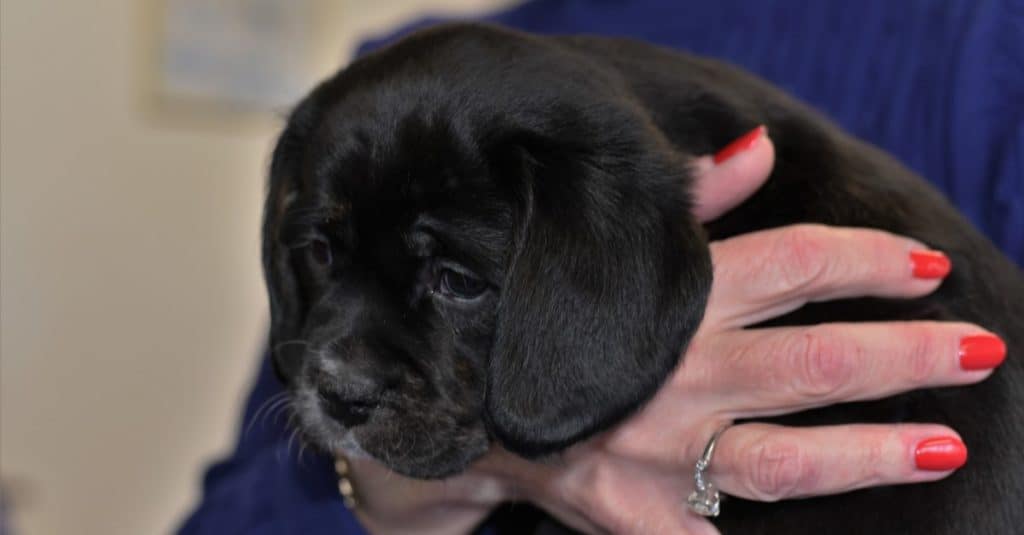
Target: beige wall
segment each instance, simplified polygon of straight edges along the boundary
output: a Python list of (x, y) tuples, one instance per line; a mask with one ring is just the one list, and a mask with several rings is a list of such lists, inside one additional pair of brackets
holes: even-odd
[[(278, 121), (272, 117), (176, 119), (148, 113), (143, 96), (147, 52), (151, 43), (143, 0), (54, 1), (50, 0), (0, 0), (0, 319), (0, 476), (16, 489), (20, 533), (119, 534), (165, 533), (196, 498), (200, 468), (230, 445), (243, 392), (252, 371), (267, 319), (258, 262), (258, 220), (264, 168)], [(429, 10), (486, 10), (509, 0), (318, 0), (314, 48), (310, 57), (310, 81), (325, 74), (349, 54), (358, 38)]]

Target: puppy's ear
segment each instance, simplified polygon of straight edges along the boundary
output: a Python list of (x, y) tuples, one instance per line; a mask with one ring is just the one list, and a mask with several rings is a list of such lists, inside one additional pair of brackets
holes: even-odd
[(289, 344), (300, 336), (305, 314), (302, 290), (293, 266), (291, 253), (282, 241), (283, 221), (286, 210), (298, 194), (299, 182), (296, 175), (299, 171), (304, 133), (308, 130), (313, 105), (306, 101), (295, 109), (291, 115), (288, 125), (278, 140), (274, 150), (271, 163), (267, 197), (264, 206), (262, 237), (262, 258), (270, 306), (271, 326), (269, 340), (273, 367), (279, 379), (286, 383), (296, 374), (300, 364), (300, 357), (304, 349), (300, 344)]
[(610, 426), (651, 397), (675, 366), (702, 317), (711, 281), (710, 256), (701, 228), (691, 215), (685, 164), (668, 151), (644, 153), (639, 144), (626, 150), (589, 152), (560, 147), (523, 149), (517, 170), (531, 177), (518, 196), (523, 199), (520, 228), (499, 305), (495, 340), (489, 367), (487, 399), (488, 416), (494, 434), (508, 449), (529, 457), (555, 451)]

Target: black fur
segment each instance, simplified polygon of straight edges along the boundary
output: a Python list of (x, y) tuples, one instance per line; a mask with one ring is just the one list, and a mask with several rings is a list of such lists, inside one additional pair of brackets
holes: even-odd
[[(421, 478), (457, 474), (496, 441), (528, 457), (552, 453), (615, 424), (652, 396), (675, 364), (701, 319), (711, 279), (707, 240), (798, 222), (881, 228), (916, 238), (950, 255), (956, 268), (936, 294), (912, 301), (861, 299), (809, 306), (773, 324), (924, 318), (973, 321), (1003, 336), (1010, 349), (1007, 364), (979, 386), (929, 390), (882, 401), (833, 407), (780, 419), (794, 425), (879, 421), (943, 422), (958, 430), (972, 449), (970, 465), (942, 483), (866, 490), (840, 496), (764, 505), (733, 499), (719, 524), (725, 533), (1005, 533), (1024, 524), (1024, 471), (1019, 460), (1024, 439), (1020, 347), (1024, 347), (1024, 275), (928, 185), (885, 154), (851, 137), (770, 86), (727, 65), (626, 40), (584, 37), (536, 37), (489, 26), (455, 25), (424, 31), (358, 61), (323, 83), (295, 109), (275, 151), (264, 225), (264, 257), (271, 302), (274, 363), (293, 391), (302, 428), (312, 442), (325, 449), (370, 454), (397, 471)], [(688, 162), (693, 155), (713, 152), (758, 124), (767, 124), (777, 148), (777, 164), (768, 185), (739, 207), (702, 230), (690, 213)], [(445, 281), (470, 273), (484, 284), (482, 294), (460, 299)]]

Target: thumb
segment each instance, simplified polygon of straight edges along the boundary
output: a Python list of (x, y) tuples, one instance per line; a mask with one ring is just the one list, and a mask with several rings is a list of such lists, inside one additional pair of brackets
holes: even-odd
[(713, 156), (701, 156), (692, 161), (691, 167), (695, 180), (695, 212), (700, 221), (705, 222), (715, 219), (744, 201), (764, 184), (769, 176), (774, 165), (775, 155), (774, 146), (767, 134), (767, 129), (762, 125), (738, 138)]

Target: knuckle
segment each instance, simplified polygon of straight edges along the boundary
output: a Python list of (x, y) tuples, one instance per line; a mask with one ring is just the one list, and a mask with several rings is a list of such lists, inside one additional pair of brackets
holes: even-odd
[[(870, 485), (875, 485), (895, 479), (902, 479), (914, 472), (914, 468), (908, 463), (898, 463), (894, 466), (889, 460), (888, 452), (892, 450), (892, 444), (897, 444), (896, 449), (900, 449), (901, 435), (897, 429), (890, 427), (879, 431), (870, 436), (867, 442), (861, 450), (861, 472), (866, 483)], [(892, 473), (895, 468), (896, 473)]]
[(686, 363), (685, 372), (680, 365), (671, 373), (666, 383), (670, 389), (681, 391), (691, 391), (699, 389), (707, 384), (709, 374), (713, 371), (712, 362), (705, 355), (709, 353), (709, 343), (700, 335), (694, 337), (684, 351), (682, 361)]
[(786, 352), (790, 361), (791, 387), (796, 394), (804, 398), (818, 399), (830, 396), (850, 384), (863, 358), (864, 350), (854, 341), (844, 339), (824, 327), (812, 327), (791, 336), (786, 343)]
[(800, 446), (792, 442), (779, 440), (766, 440), (758, 443), (750, 450), (749, 457), (750, 468), (749, 475), (749, 491), (754, 498), (761, 501), (772, 502), (803, 493), (811, 489), (819, 477), (820, 471)]
[(938, 346), (936, 329), (923, 325), (918, 325), (911, 328), (906, 336), (907, 339), (903, 341), (908, 349), (905, 362), (907, 377), (914, 384), (926, 383), (935, 375), (938, 364), (937, 356), (942, 354)]
[(861, 453), (859, 470), (865, 482), (869, 484), (877, 484), (885, 479), (885, 471), (883, 468), (886, 464), (886, 435), (870, 437), (864, 446), (859, 449)]
[(898, 238), (886, 232), (874, 230), (858, 230), (861, 240), (857, 257), (865, 260), (858, 263), (861, 272), (861, 277), (865, 280), (880, 280), (905, 278), (907, 271), (905, 254)]
[(827, 228), (819, 225), (804, 224), (791, 227), (781, 234), (772, 253), (771, 257), (778, 270), (779, 282), (786, 292), (797, 291), (811, 286), (825, 278), (830, 269), (828, 249)]

